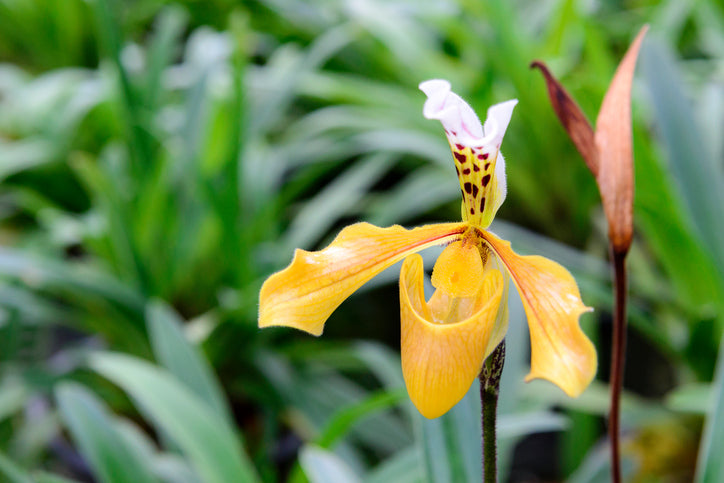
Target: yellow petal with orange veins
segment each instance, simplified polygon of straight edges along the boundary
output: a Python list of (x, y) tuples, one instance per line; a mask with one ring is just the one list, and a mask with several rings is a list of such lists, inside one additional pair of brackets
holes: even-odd
[(401, 328), (401, 350), (403, 374), (410, 398), (423, 416), (433, 418), (443, 415), (465, 396), (472, 383), (481, 371), (484, 360), (495, 347), (490, 347), (490, 337), (493, 331), (504, 284), (502, 274), (496, 270), (487, 271), (480, 290), (466, 311), (458, 312), (467, 318), (448, 324), (435, 323), (431, 318), (430, 309), (424, 301), (422, 259), (418, 254), (407, 258), (403, 264), (400, 280)]
[(591, 310), (582, 303), (579, 290), (571, 274), (559, 264), (540, 256), (520, 256), (513, 252), (509, 242), (500, 239), (488, 232), (480, 233), (506, 267), (520, 293), (529, 324), (531, 343), (531, 371), (525, 379), (543, 378), (555, 383), (570, 396), (576, 397), (588, 386), (596, 374), (597, 360), (595, 348), (580, 328), (579, 319), (581, 314)]
[(448, 243), (457, 239), (467, 226), (463, 223), (433, 224), (408, 230), (398, 225), (386, 228), (380, 228), (367, 223), (359, 223), (344, 228), (329, 246), (320, 251), (312, 252), (297, 249), (291, 264), (285, 269), (270, 276), (263, 285), (260, 292), (259, 327), (286, 326), (299, 329), (314, 335), (320, 335), (329, 316), (343, 301), (362, 285), (382, 271), (410, 254), (431, 246)]

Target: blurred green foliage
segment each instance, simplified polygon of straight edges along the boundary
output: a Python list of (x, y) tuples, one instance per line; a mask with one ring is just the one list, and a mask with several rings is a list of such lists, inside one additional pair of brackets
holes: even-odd
[[(394, 270), (382, 275), (334, 313), (326, 336), (318, 340), (286, 329), (256, 329), (257, 294), (264, 277), (288, 264), (294, 248), (320, 248), (345, 223), (361, 219), (382, 225), (458, 218), (459, 203), (451, 156), (439, 126), (422, 118), (418, 81), (443, 76), (478, 111), (512, 96), (521, 100), (505, 140), (509, 196), (493, 227), (520, 251), (553, 257), (573, 272), (595, 314), (584, 317), (584, 328), (599, 343), (600, 378), (580, 399), (570, 400), (545, 382), (521, 383), (528, 366), (528, 342), (519, 300), (513, 304), (499, 425), (501, 467), (513, 482), (530, 477), (604, 482), (608, 476), (603, 427), (611, 299), (604, 221), (594, 183), (550, 109), (542, 80), (527, 67), (534, 58), (544, 59), (593, 119), (621, 54), (643, 22), (652, 26), (641, 54), (633, 98), (636, 167), (635, 242), (630, 258), (631, 332), (624, 413), (627, 475), (635, 481), (715, 481), (724, 479), (724, 356), (720, 350), (724, 317), (724, 162), (724, 7), (715, 1), (431, 0), (270, 0), (265, 2), (130, 0), (0, 0), (0, 474), (9, 481), (313, 481), (478, 481), (480, 466), (476, 387), (448, 416), (425, 421), (406, 400), (397, 351), (399, 333)], [(536, 440), (557, 442), (536, 450)]]

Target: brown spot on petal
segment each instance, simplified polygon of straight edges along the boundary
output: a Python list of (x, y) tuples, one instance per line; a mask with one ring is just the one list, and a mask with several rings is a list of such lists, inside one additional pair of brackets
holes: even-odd
[(463, 150), (464, 148), (465, 147), (461, 144), (455, 144), (456, 148), (459, 150)]
[(479, 165), (475, 164), (473, 165), (473, 169), (475, 172), (479, 172), (480, 170), (480, 169)]
[(482, 180), (482, 185), (484, 188), (487, 187), (488, 183), (490, 182), (491, 176), (490, 174), (483, 176)]
[(473, 198), (476, 198), (478, 194), (479, 190), (478, 186), (477, 185), (473, 185), (472, 190), (472, 194)]
[(485, 204), (485, 197), (482, 197), (480, 203), (480, 212), (482, 213), (484, 212)]
[(471, 171), (469, 168), (465, 168), (463, 171), (464, 176), (465, 175), (469, 175)]
[(467, 158), (464, 154), (457, 152), (453, 152), (454, 156), (457, 160), (459, 162), (462, 164), (463, 164), (466, 162)]
[(465, 184), (464, 182), (464, 189), (466, 193), (470, 194), (472, 191), (472, 185), (470, 182), (466, 182)]

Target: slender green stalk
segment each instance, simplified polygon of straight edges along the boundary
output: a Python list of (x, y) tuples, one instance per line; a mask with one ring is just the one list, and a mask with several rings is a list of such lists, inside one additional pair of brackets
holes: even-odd
[(497, 468), (496, 429), (497, 405), (500, 381), (504, 364), (505, 354), (505, 341), (502, 341), (490, 356), (484, 366), (479, 377), (480, 383), (482, 437), (483, 483), (497, 483)]
[(611, 455), (612, 477), (613, 483), (620, 483), (621, 479), (619, 430), (620, 422), (620, 401), (623, 381), (626, 341), (626, 309), (627, 287), (625, 263), (626, 252), (618, 252), (612, 248), (611, 253), (614, 266), (615, 289), (615, 310), (613, 324), (611, 365), (610, 378), (611, 394), (608, 432), (611, 443)]

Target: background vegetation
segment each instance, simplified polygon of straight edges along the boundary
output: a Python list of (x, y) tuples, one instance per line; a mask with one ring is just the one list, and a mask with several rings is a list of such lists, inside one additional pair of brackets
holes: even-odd
[(540, 75), (527, 67), (534, 58), (545, 60), (593, 119), (617, 63), (640, 25), (652, 24), (640, 58), (633, 98), (636, 161), (635, 242), (630, 260), (631, 321), (624, 408), (625, 472), (632, 481), (690, 481), (724, 481), (724, 351), (719, 350), (724, 324), (724, 137), (724, 7), (715, 1), (435, 0), (269, 0), (265, 2), (132, 0), (0, 0), (0, 475), (8, 481), (221, 482), (229, 481), (362, 482), (479, 481), (480, 473), (477, 388), (447, 416), (425, 421), (408, 403), (399, 366), (399, 318), (395, 267), (347, 301), (333, 316), (319, 340), (289, 329), (256, 329), (257, 294), (264, 277), (288, 264), (294, 247), (321, 248), (344, 224), (361, 219), (382, 225), (451, 220), (459, 216), (458, 186), (441, 126), (423, 118), (419, 81), (442, 76), (479, 111), (513, 96), (521, 100), (505, 139), (509, 195), (493, 227), (520, 252), (535, 252), (559, 261), (577, 276), (585, 302), (597, 310), (583, 319), (586, 331), (599, 345), (599, 378), (581, 398), (572, 401), (547, 382), (524, 383), (529, 354), (524, 315), (514, 292), (499, 424), (501, 469), (511, 481), (607, 481), (605, 423), (611, 296), (604, 221), (595, 184), (552, 113)]

